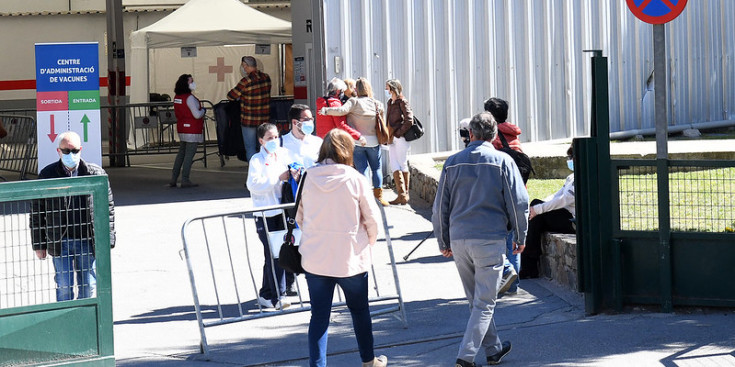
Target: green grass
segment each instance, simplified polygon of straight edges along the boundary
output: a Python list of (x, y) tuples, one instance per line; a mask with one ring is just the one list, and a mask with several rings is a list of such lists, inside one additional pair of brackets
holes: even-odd
[[(716, 168), (696, 170), (688, 169), (670, 173), (669, 189), (670, 193), (670, 223), (672, 230), (682, 232), (735, 232), (735, 167)], [(649, 167), (633, 167), (629, 170), (622, 170), (618, 181), (619, 189), (620, 230), (651, 231), (659, 230), (657, 184), (655, 168)], [(527, 184), (530, 199), (543, 199), (553, 194), (562, 187), (565, 179), (530, 179)]]
[(550, 195), (554, 194), (556, 192), (561, 188), (565, 181), (564, 179), (530, 179), (527, 183), (527, 187), (530, 200), (536, 199), (540, 199), (542, 200)]

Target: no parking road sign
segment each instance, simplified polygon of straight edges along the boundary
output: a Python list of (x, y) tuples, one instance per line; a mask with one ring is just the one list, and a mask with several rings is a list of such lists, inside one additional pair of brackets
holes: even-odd
[(650, 24), (664, 24), (674, 19), (681, 14), (687, 4), (687, 0), (626, 0), (628, 6), (632, 13), (639, 19)]

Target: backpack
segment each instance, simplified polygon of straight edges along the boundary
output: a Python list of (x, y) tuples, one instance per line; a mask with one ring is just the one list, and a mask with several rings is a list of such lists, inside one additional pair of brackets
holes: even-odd
[(530, 159), (525, 153), (514, 150), (510, 147), (502, 132), (498, 131), (499, 137), (504, 147), (497, 149), (504, 152), (507, 154), (514, 160), (523, 179), (524, 185), (526, 184), (529, 178), (531, 173), (536, 173), (533, 169), (532, 164)]

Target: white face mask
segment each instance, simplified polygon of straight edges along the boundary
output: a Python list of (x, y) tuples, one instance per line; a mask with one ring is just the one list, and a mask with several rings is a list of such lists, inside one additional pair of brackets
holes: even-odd
[(196, 84), (197, 83), (193, 82), (189, 84), (189, 88), (192, 92), (193, 91), (196, 89)]
[(62, 154), (61, 158), (62, 162), (67, 168), (71, 169), (75, 168), (79, 164), (81, 155), (81, 152), (75, 154), (70, 152), (69, 154)]
[(242, 76), (242, 77), (246, 77), (248, 74), (242, 65), (241, 63), (240, 68), (240, 72)]
[(314, 121), (312, 120), (306, 120), (301, 122), (301, 126), (300, 126), (302, 133), (306, 135), (310, 135), (314, 130)]
[(279, 145), (278, 140), (274, 139), (266, 142), (265, 141), (264, 147), (267, 151), (269, 154), (275, 152)]

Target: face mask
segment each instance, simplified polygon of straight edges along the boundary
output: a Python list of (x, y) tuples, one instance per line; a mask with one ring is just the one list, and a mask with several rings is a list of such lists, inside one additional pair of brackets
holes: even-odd
[(189, 88), (192, 92), (193, 91), (196, 89), (196, 83), (193, 82), (189, 84)]
[(386, 98), (390, 99), (391, 97), (392, 99), (392, 95), (390, 91), (388, 90), (384, 90)]
[(574, 163), (572, 159), (568, 159), (570, 160), (567, 160), (567, 166), (569, 170), (574, 171)]
[(275, 151), (278, 147), (278, 142), (276, 139), (272, 139), (274, 140), (267, 141), (264, 146), (268, 153), (274, 153)]
[(248, 75), (243, 66), (241, 64), (240, 68), (240, 72), (242, 76), (242, 77), (246, 77)]
[(67, 168), (71, 169), (75, 168), (78, 164), (80, 160), (81, 153), (77, 153), (75, 154), (70, 152), (69, 154), (62, 154), (61, 158), (62, 162)]
[(306, 135), (310, 135), (314, 130), (314, 121), (312, 120), (306, 120), (301, 122), (301, 131)]

